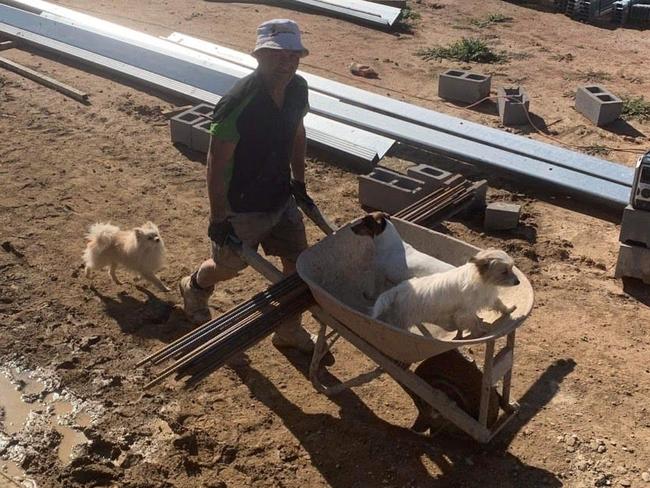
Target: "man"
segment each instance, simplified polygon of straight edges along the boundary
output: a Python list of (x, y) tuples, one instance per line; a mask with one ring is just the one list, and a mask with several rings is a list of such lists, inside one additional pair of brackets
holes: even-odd
[[(284, 274), (294, 273), (297, 257), (307, 246), (305, 230), (294, 196), (309, 200), (304, 183), (306, 138), (303, 120), (309, 109), (307, 81), (295, 74), (301, 58), (308, 54), (301, 41), (298, 25), (290, 20), (276, 19), (262, 23), (257, 30), (257, 40), (253, 55), (258, 60), (258, 68), (250, 75), (239, 81), (215, 107), (207, 160), (207, 183), (210, 208), (209, 236), (211, 240), (212, 258), (203, 262), (193, 274), (181, 279), (180, 288), (186, 315), (195, 323), (203, 323), (211, 319), (208, 302), (216, 283), (235, 277), (247, 265), (225, 244), (231, 234), (255, 249), (260, 243), (266, 254), (280, 256)], [(273, 336), (273, 343), (278, 347), (293, 347), (307, 353), (313, 352), (314, 338), (301, 327), (298, 318), (282, 325)]]

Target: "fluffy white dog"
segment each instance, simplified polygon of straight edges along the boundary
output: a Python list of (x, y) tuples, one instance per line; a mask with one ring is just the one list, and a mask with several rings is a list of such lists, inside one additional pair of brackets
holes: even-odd
[(115, 273), (117, 266), (121, 265), (128, 269), (137, 273), (163, 291), (170, 291), (160, 279), (154, 274), (164, 266), (165, 247), (157, 226), (151, 222), (147, 222), (143, 226), (126, 231), (122, 231), (117, 226), (106, 223), (96, 223), (92, 225), (86, 237), (88, 241), (83, 257), (86, 278), (91, 276), (91, 270), (109, 267), (109, 275), (116, 284), (122, 285)]
[(498, 298), (498, 288), (518, 285), (519, 281), (513, 271), (514, 261), (504, 251), (490, 249), (479, 252), (464, 265), (454, 269), (433, 275), (409, 279), (381, 294), (376, 301), (372, 311), (372, 318), (383, 318), (391, 324), (406, 329), (411, 326), (425, 322), (441, 324), (452, 324), (459, 330), (459, 337), (464, 329), (469, 329), (474, 337), (486, 332), (482, 327), (477, 312), (482, 309), (494, 309), (504, 314), (510, 314), (516, 307), (508, 307)]
[(373, 299), (388, 286), (393, 286), (410, 278), (430, 275), (454, 269), (454, 266), (419, 251), (403, 240), (387, 214), (380, 212), (374, 212), (367, 215), (351, 226), (351, 231), (358, 235), (365, 235), (371, 237), (375, 246), (374, 263), (374, 271), (375, 277), (374, 290), (369, 294)]

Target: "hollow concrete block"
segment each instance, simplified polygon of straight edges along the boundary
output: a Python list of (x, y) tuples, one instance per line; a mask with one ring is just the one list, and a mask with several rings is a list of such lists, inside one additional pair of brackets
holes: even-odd
[(594, 84), (595, 85), (586, 85), (578, 88), (575, 97), (575, 109), (582, 114), (597, 126), (603, 126), (608, 124), (619, 118), (622, 111), (623, 101), (602, 86)]
[(210, 139), (211, 136), (209, 131), (212, 121), (209, 119), (202, 118), (200, 122), (196, 124), (191, 127), (191, 145), (192, 149), (200, 152), (207, 153), (208, 151)]
[(518, 226), (521, 210), (521, 206), (519, 205), (505, 202), (493, 202), (488, 204), (485, 210), (484, 227), (487, 230), (508, 230), (516, 228)]
[(172, 143), (178, 143), (191, 148), (191, 133), (193, 125), (204, 120), (203, 117), (193, 112), (193, 108), (188, 110), (177, 115), (170, 119), (170, 131)]
[(362, 206), (394, 214), (423, 197), (428, 193), (425, 191), (423, 182), (380, 166), (378, 166), (367, 175), (360, 175), (358, 179), (359, 183), (359, 199)]
[(475, 194), (473, 202), (471, 206), (472, 209), (482, 208), (486, 208), (486, 200), (488, 187), (487, 180), (481, 180), (473, 184)]
[(528, 124), (528, 115), (530, 100), (528, 95), (525, 90), (521, 87), (508, 88), (500, 86), (497, 92), (498, 96), (498, 111), (503, 125), (509, 126), (512, 125), (523, 125)]
[(650, 247), (650, 212), (636, 209), (629, 205), (624, 209), (623, 217), (622, 217), (620, 234), (619, 238), (620, 242), (632, 245), (642, 245), (646, 247)]
[(407, 176), (408, 176), (421, 181), (425, 184), (427, 190), (432, 190), (448, 185), (447, 181), (455, 175), (453, 173), (425, 164), (420, 164), (407, 169)]
[(192, 108), (192, 112), (202, 115), (209, 118), (212, 114), (214, 110), (214, 105), (206, 103), (201, 103)]
[(623, 243), (620, 243), (619, 250), (619, 254), (615, 271), (615, 278), (630, 277), (640, 279), (646, 284), (650, 284), (650, 249), (642, 246), (635, 246)]
[(453, 69), (443, 72), (439, 77), (438, 96), (444, 99), (471, 104), (489, 96), (491, 84), (491, 76), (471, 72), (463, 70), (457, 70)]

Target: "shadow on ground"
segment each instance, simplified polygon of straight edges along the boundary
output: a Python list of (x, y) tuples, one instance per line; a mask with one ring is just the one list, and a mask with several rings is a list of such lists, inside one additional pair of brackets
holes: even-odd
[[(348, 390), (330, 399), (341, 409), (338, 417), (316, 413), (307, 413), (287, 400), (277, 388), (260, 372), (247, 366), (238, 369), (237, 373), (253, 395), (275, 413), (308, 452), (312, 463), (320, 472), (330, 486), (337, 488), (388, 486), (411, 487), (431, 486), (498, 487), (546, 486), (559, 487), (563, 484), (552, 472), (526, 464), (508, 451), (508, 447), (517, 434), (554, 396), (564, 378), (573, 371), (575, 364), (571, 359), (553, 363), (521, 398), (521, 414), (488, 446), (482, 446), (462, 435), (441, 434), (432, 438), (416, 434), (407, 429), (393, 425), (376, 416), (353, 391)], [(288, 352), (285, 357), (304, 375), (308, 374), (309, 358)], [(330, 375), (326, 380), (330, 384), (338, 380)]]

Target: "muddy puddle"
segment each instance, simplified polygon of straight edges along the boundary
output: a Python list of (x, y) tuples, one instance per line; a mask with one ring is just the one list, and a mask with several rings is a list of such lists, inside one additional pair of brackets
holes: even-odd
[(78, 447), (89, 442), (82, 430), (93, 423), (93, 416), (97, 413), (84, 410), (85, 404), (73, 395), (61, 388), (60, 384), (54, 376), (43, 371), (33, 372), (22, 370), (16, 367), (0, 367), (0, 487), (13, 486), (36, 487), (36, 483), (27, 476), (20, 466), (27, 449), (37, 449), (54, 432), (58, 433), (57, 457), (60, 464), (65, 465), (71, 462)]

